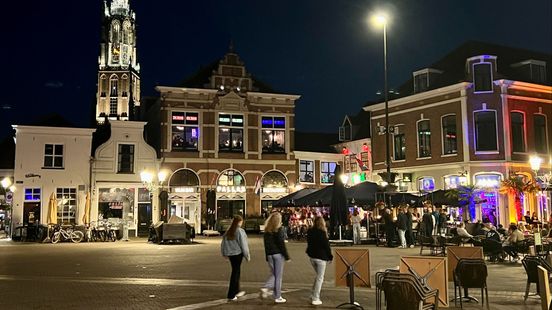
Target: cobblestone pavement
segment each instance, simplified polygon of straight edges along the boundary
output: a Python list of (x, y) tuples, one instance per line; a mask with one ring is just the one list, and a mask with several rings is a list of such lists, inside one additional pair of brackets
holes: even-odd
[[(183, 310), (200, 309), (315, 309), (309, 303), (308, 296), (314, 273), (304, 252), (307, 244), (291, 242), (287, 244), (292, 261), (286, 264), (284, 274), (284, 296), (289, 302), (280, 306), (258, 298), (258, 289), (265, 279), (268, 269), (265, 263), (261, 237), (250, 236), (252, 261), (242, 264), (242, 287), (249, 293), (238, 302), (227, 303), (225, 299), (230, 264), (219, 255), (220, 238), (199, 238), (194, 245), (159, 245), (146, 243), (144, 239), (134, 239), (129, 242), (65, 244), (22, 244), (0, 239), (0, 309), (179, 309)], [(488, 281), (491, 309), (540, 309), (540, 301), (536, 298), (531, 298), (523, 304), (523, 292), (525, 288), (525, 273), (521, 264), (489, 264), (489, 276)], [(398, 266), (400, 255), (419, 255), (419, 249), (400, 249), (378, 248), (371, 245), (366, 247), (370, 250), (372, 271)], [(337, 305), (348, 300), (348, 289), (334, 287), (334, 266), (329, 264), (322, 295), (323, 305), (316, 308), (333, 308)], [(357, 300), (367, 309), (375, 309), (375, 294), (373, 289), (359, 289), (357, 291)], [(465, 304), (465, 309), (481, 309), (479, 304)], [(479, 293), (475, 291), (471, 294), (478, 298)]]

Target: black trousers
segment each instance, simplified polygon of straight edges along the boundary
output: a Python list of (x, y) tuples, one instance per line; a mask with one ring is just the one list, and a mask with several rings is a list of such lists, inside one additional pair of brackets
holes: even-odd
[(243, 258), (243, 254), (239, 254), (239, 255), (230, 256), (228, 257), (231, 265), (232, 270), (230, 280), (229, 288), (227, 296), (228, 299), (233, 299), (240, 290), (240, 277), (241, 265)]
[(406, 232), (406, 238), (407, 244), (408, 246), (416, 244), (415, 243), (415, 242), (412, 229), (407, 229)]

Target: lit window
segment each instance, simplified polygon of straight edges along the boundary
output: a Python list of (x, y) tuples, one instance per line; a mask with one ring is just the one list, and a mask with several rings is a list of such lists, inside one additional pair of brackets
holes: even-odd
[(314, 183), (314, 161), (306, 160), (300, 160), (299, 163), (299, 172), (300, 182), (307, 183)]
[(334, 172), (337, 164), (334, 162), (321, 162), (321, 183), (324, 184), (330, 184), (334, 182), (335, 174)]
[(492, 77), (492, 65), (489, 63), (477, 63), (473, 65), (473, 74), (474, 88), (475, 92), (493, 92)]
[(285, 117), (262, 117), (261, 120), (262, 130), (261, 128), (262, 145), (262, 149), (263, 153), (285, 153), (285, 130), (286, 126)]
[(498, 151), (497, 136), (496, 111), (492, 110), (487, 110), (483, 111), (478, 111), (474, 113), (476, 151)]
[(172, 141), (171, 143), (173, 151), (196, 150), (198, 149), (199, 133), (199, 118), (198, 113), (186, 112), (172, 112)]
[(513, 152), (525, 152), (525, 133), (524, 118), (524, 114), (520, 112), (511, 112), (510, 114), (512, 141), (512, 148)]
[(456, 115), (449, 115), (442, 118), (443, 151), (445, 155), (452, 154), (457, 154), (457, 142), (456, 119)]
[(118, 173), (133, 173), (134, 171), (134, 145), (130, 144), (119, 144), (118, 149)]
[(44, 168), (63, 168), (63, 160), (64, 146), (61, 144), (45, 144), (44, 159)]
[(548, 151), (547, 128), (546, 116), (541, 114), (534, 114), (533, 119), (534, 129), (535, 151), (541, 154), (546, 154)]
[(418, 133), (418, 158), (431, 157), (431, 140), (430, 121), (428, 120), (418, 121), (417, 127)]
[(77, 199), (76, 188), (57, 188), (56, 192), (56, 196), (58, 204), (57, 210), (58, 224), (76, 224), (77, 203)]
[(219, 150), (222, 151), (239, 152), (243, 152), (243, 127), (244, 119), (243, 115), (219, 114)]
[(25, 188), (25, 201), (40, 201), (41, 199), (41, 189), (39, 188)]

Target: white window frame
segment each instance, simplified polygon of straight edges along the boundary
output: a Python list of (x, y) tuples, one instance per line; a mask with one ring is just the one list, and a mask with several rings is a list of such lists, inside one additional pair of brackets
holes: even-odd
[[(42, 188), (40, 187), (25, 187), (23, 191), (23, 198), (24, 202), (38, 202), (42, 201)], [(26, 190), (29, 189), (30, 189), (32, 193), (30, 194), (33, 196), (35, 196), (35, 190), (39, 190), (39, 200), (27, 200), (26, 197)]]
[[(336, 161), (326, 160), (320, 160), (319, 163), (320, 177), (319, 177), (321, 186), (322, 185), (332, 185), (333, 183), (334, 182), (325, 183), (327, 182), (322, 182), (323, 173), (322, 164), (325, 163), (334, 163), (336, 166), (336, 168), (338, 164)], [(334, 180), (336, 176), (335, 177), (334, 171), (331, 171), (328, 173), (333, 174), (334, 174)]]
[[(342, 124), (339, 128), (339, 141), (341, 142), (352, 141), (353, 137), (352, 136), (352, 123), (347, 115), (344, 119), (342, 123)], [(346, 123), (348, 123), (349, 129), (349, 139), (347, 139), (346, 128)]]
[[(539, 115), (544, 116), (545, 124), (545, 134), (546, 148), (545, 153), (539, 153), (542, 154), (548, 154), (550, 149), (549, 145), (548, 134), (548, 119), (546, 114), (542, 113), (538, 112), (540, 113), (533, 113), (533, 117), (534, 115)], [(533, 136), (535, 136), (534, 128), (534, 116), (532, 121), (533, 122), (533, 126), (532, 130), (533, 132)], [(536, 149), (535, 147), (535, 151), (536, 153)]]
[[(510, 132), (510, 137), (511, 141), (512, 153), (517, 154), (527, 154), (528, 150), (527, 139), (527, 117), (526, 112), (519, 110), (512, 110), (509, 112)], [(513, 148), (513, 138), (512, 117), (512, 113), (519, 113), (523, 115), (523, 137), (524, 151), (520, 152), (514, 151)]]
[[(476, 155), (481, 154), (499, 154), (500, 150), (499, 139), (498, 134), (499, 136), (498, 129), (498, 119), (497, 110), (493, 109), (481, 109), (479, 110), (474, 110), (472, 114), (473, 126), (473, 132), (474, 152)], [(490, 111), (494, 112), (495, 116), (495, 120), (496, 142), (497, 149), (496, 150), (484, 151), (478, 151), (477, 148), (477, 137), (476, 122), (475, 117), (476, 113), (481, 112), (490, 112)]]
[[(199, 152), (202, 147), (201, 131), (202, 133), (201, 126), (201, 112), (197, 111), (179, 110), (169, 110), (169, 124), (168, 133), (167, 138), (168, 136), (168, 142), (167, 147), (168, 145), (169, 152), (173, 152), (172, 139), (172, 132), (173, 126), (196, 127), (198, 131), (198, 146), (196, 150), (174, 150), (174, 152)], [(172, 117), (174, 112), (179, 113), (184, 113), (185, 115), (188, 113), (197, 113), (198, 117), (198, 124), (196, 125), (177, 124), (173, 124), (173, 120)], [(217, 121), (218, 124), (218, 118)]]
[[(76, 187), (56, 187), (56, 198), (58, 201), (58, 205), (56, 209), (58, 216), (58, 224), (66, 224), (64, 223), (77, 224), (78, 222), (78, 192)], [(63, 215), (63, 209), (66, 207), (70, 207), (73, 206), (75, 214), (73, 222), (64, 222), (62, 221), (64, 217), (59, 215), (61, 210)], [(67, 205), (63, 204), (63, 199), (67, 199), (64, 195), (69, 195), (69, 200), (74, 200), (75, 204), (73, 205)], [(58, 190), (62, 190), (62, 192), (58, 194)], [(74, 198), (70, 198), (70, 196), (74, 194)], [(74, 190), (74, 193), (71, 193), (71, 190)]]
[[(217, 112), (215, 121), (216, 123), (215, 129), (216, 127), (216, 139), (215, 143), (217, 152), (221, 152), (220, 147), (220, 133), (221, 127), (230, 129), (234, 128), (238, 129), (242, 129), (242, 151), (226, 150), (222, 150), (223, 153), (234, 153), (238, 154), (242, 153), (244, 154), (248, 153), (247, 143), (248, 143), (247, 137), (248, 135), (246, 124), (247, 119), (246, 114), (242, 113), (224, 112)], [(242, 116), (243, 122), (241, 127), (229, 125), (220, 125), (220, 115), (230, 115), (230, 120), (234, 116)]]
[(450, 116), (454, 116), (456, 121), (457, 119), (457, 114), (455, 113), (449, 113), (441, 116), (440, 120), (441, 134), (441, 157), (453, 157), (458, 155), (458, 129), (457, 131), (456, 152), (448, 154), (445, 153), (444, 136), (444, 129), (443, 122), (444, 118)]
[[(65, 167), (65, 159), (66, 149), (65, 144), (61, 143), (44, 143), (42, 163), (43, 165), (43, 169), (64, 169)], [(44, 165), (44, 160), (46, 156), (51, 156), (52, 158), (52, 166), (48, 166)], [(45, 152), (46, 145), (51, 145), (53, 146), (52, 155), (47, 155)], [(63, 149), (62, 155), (55, 155), (55, 147), (61, 145)], [(62, 161), (62, 165), (59, 167), (60, 166), (55, 166), (55, 159), (61, 157)]]
[[(259, 117), (259, 140), (260, 138), (259, 148), (258, 152), (265, 154), (287, 154), (288, 146), (289, 142), (288, 139), (288, 118), (284, 115), (279, 115), (261, 114)], [(264, 130), (277, 131), (284, 131), (284, 152), (263, 152), (263, 146), (262, 135)], [(263, 128), (262, 119), (264, 117), (268, 117), (272, 118), (274, 123), (274, 118), (283, 118), (285, 122), (285, 128), (275, 128), (274, 125), (270, 128)], [(245, 136), (244, 139), (245, 141)]]
[[(493, 70), (494, 70), (492, 62), (480, 60), (479, 62), (473, 62), (472, 65), (472, 72), (473, 84), (474, 94), (494, 93), (494, 77)], [(487, 91), (488, 90), (482, 91), (476, 91), (475, 67), (477, 65), (482, 65), (484, 64), (488, 64), (490, 65), (490, 69), (491, 79), (490, 78), (491, 86), (491, 90)]]
[[(316, 169), (315, 165), (316, 161), (315, 160), (305, 159), (299, 159), (298, 176), (299, 183), (304, 184), (316, 184)], [(313, 172), (312, 170), (313, 176), (313, 182), (306, 182), (301, 180), (301, 161), (305, 161), (312, 162)]]
[(424, 118), (417, 121), (416, 122), (416, 129), (417, 149), (417, 159), (428, 159), (432, 158), (433, 153), (431, 149), (431, 134), (430, 135), (430, 142), (429, 147), (431, 155), (422, 157), (420, 155), (420, 148), (419, 133), (419, 129), (418, 124), (421, 122), (425, 121), (429, 122), (429, 132), (431, 133), (431, 123), (430, 119)]

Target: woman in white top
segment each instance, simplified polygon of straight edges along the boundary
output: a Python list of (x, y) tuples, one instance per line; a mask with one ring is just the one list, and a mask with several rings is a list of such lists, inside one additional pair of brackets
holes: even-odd
[(353, 238), (354, 244), (360, 244), (360, 231), (362, 218), (359, 214), (359, 210), (355, 208), (353, 212), (353, 216), (351, 218), (351, 223), (353, 227)]

